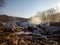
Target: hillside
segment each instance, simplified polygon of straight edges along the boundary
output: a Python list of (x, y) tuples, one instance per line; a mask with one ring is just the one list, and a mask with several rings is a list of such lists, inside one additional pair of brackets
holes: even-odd
[(17, 21), (15, 20), (20, 21), (28, 21), (28, 18), (18, 17), (9, 16), (5, 15), (0, 15), (0, 22), (8, 22)]

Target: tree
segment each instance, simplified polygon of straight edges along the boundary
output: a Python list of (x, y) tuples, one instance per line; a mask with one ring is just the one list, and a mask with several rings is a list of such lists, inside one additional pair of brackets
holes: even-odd
[(5, 3), (5, 1), (7, 0), (0, 0), (0, 7), (5, 6), (6, 1)]
[(0, 14), (1, 14), (4, 7), (6, 3), (6, 0), (0, 0)]

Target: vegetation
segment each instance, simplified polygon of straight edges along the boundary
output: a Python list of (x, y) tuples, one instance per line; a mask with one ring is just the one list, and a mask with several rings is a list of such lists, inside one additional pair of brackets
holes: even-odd
[(5, 6), (6, 1), (5, 3), (5, 1), (7, 0), (0, 0), (0, 7)]

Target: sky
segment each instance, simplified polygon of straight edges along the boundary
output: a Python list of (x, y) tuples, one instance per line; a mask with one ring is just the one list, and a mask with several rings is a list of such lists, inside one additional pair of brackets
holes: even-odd
[(0, 11), (1, 11), (5, 14), (9, 15), (10, 16), (23, 17), (28, 18), (32, 16), (36, 15), (37, 12), (47, 10), (51, 8), (56, 8), (54, 7), (59, 6), (60, 8), (60, 0), (10, 0), (12, 1), (8, 1), (7, 5), (2, 9)]

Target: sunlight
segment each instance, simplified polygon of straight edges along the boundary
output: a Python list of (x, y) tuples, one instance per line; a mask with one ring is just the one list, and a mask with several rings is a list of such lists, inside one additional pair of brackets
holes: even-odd
[(56, 6), (57, 11), (60, 12), (60, 4), (59, 2)]

